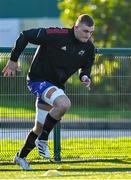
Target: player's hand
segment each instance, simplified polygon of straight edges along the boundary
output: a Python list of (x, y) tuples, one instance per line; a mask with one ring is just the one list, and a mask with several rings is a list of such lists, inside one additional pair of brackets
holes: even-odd
[(6, 65), (2, 71), (4, 77), (9, 76), (15, 76), (16, 71), (18, 67), (18, 66), (17, 62), (16, 62), (9, 60)]
[(81, 77), (81, 80), (84, 85), (88, 88), (90, 89), (91, 81), (91, 79), (87, 76), (85, 75)]

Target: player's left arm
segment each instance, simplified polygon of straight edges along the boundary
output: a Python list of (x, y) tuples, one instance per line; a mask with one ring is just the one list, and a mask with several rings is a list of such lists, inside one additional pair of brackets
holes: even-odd
[(87, 63), (84, 65), (82, 67), (80, 71), (80, 73), (79, 77), (82, 83), (87, 87), (89, 87), (91, 83), (91, 72), (92, 66), (94, 62), (95, 58), (95, 48), (93, 45), (90, 49), (90, 51), (87, 58)]

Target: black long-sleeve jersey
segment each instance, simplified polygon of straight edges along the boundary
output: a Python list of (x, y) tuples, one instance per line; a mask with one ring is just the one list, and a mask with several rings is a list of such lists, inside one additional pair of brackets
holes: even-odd
[(27, 79), (34, 81), (48, 81), (61, 88), (64, 88), (64, 85), (67, 79), (79, 69), (80, 69), (80, 79), (82, 75), (86, 75), (90, 78), (91, 68), (94, 60), (95, 54), (95, 50), (94, 46), (92, 42), (88, 40), (85, 44), (76, 39), (74, 33), (74, 29), (64, 28), (39, 28), (37, 29), (33, 29), (27, 30), (22, 32), (16, 41), (16, 43), (11, 53), (11, 60), (17, 62), (18, 59), (20, 55), (28, 43), (39, 45), (34, 56), (33, 60), (28, 72)]

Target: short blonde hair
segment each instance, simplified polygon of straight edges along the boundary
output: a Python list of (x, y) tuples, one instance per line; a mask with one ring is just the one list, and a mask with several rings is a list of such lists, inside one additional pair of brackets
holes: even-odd
[(88, 26), (90, 27), (94, 25), (94, 21), (92, 17), (87, 14), (83, 14), (81, 15), (80, 15), (76, 21), (75, 25), (78, 25), (79, 23), (83, 23)]

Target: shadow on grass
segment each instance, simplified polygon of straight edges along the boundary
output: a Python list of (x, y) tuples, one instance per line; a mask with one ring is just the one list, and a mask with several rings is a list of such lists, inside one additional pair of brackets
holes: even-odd
[[(131, 171), (131, 168), (125, 168), (121, 167), (117, 168), (112, 167), (110, 168), (97, 168), (93, 167), (95, 168), (78, 168), (66, 169), (62, 168), (64, 169), (58, 169), (58, 171), (62, 171), (75, 172), (83, 172), (81, 171), (88, 172), (124, 172)], [(11, 169), (7, 168), (9, 169), (2, 168), (2, 170), (0, 167), (0, 173), (1, 171), (4, 172), (2, 171), (7, 172), (14, 172), (12, 171), (16, 172), (23, 171), (23, 170), (15, 168), (16, 169)], [(41, 169), (35, 168), (37, 169), (34, 169), (30, 171), (27, 172), (35, 171), (33, 172), (43, 171), (54, 170), (54, 168), (48, 169), (50, 168), (45, 168)]]
[[(111, 160), (96, 160), (84, 161), (80, 161), (78, 162), (74, 161), (56, 162), (58, 163), (54, 162), (55, 165), (60, 164), (58, 165), (66, 164), (81, 163), (82, 163), (82, 167), (78, 167), (77, 169), (77, 165), (75, 168), (75, 164), (74, 165), (74, 167), (70, 165), (70, 167), (65, 169), (66, 168), (62, 168), (58, 169), (57, 167), (53, 167), (47, 168), (45, 167), (35, 168), (35, 165), (42, 165), (40, 164), (46, 165), (50, 165), (54, 164), (52, 162), (33, 162), (29, 164), (34, 165), (33, 170), (30, 171), (38, 172), (52, 170), (57, 169), (58, 171), (73, 172), (83, 172), (81, 171), (88, 172), (124, 172), (131, 171), (131, 167), (112, 167), (112, 165), (110, 164), (109, 166), (111, 167), (88, 167), (89, 164), (90, 166), (90, 163), (94, 163), (94, 165), (92, 166), (95, 166), (95, 162), (103, 162), (109, 164), (107, 163), (116, 163), (120, 165), (121, 164), (131, 164), (131, 162), (127, 162), (123, 160), (117, 159)], [(16, 166), (16, 165), (10, 162), (2, 162), (4, 163), (0, 163), (0, 172), (4, 171), (5, 172), (17, 172), (22, 171), (22, 170), (14, 166)], [(131, 159), (127, 159), (130, 160), (131, 160)], [(96, 165), (97, 166), (98, 166), (98, 164)], [(6, 167), (7, 165), (7, 169)], [(9, 167), (10, 166), (12, 167)]]
[[(94, 163), (94, 165), (92, 166), (95, 166), (95, 161), (96, 163), (99, 162), (108, 163), (112, 163), (120, 165), (120, 164), (124, 164), (126, 165), (131, 164), (131, 159), (129, 158), (127, 159), (97, 159), (78, 161), (63, 161), (59, 162), (53, 161), (52, 162), (46, 161), (34, 161), (29, 163), (32, 165), (34, 165), (34, 169), (32, 171), (36, 172), (39, 171), (45, 171), (57, 169), (59, 171), (77, 172), (83, 172), (81, 171), (90, 172), (124, 172), (131, 171), (131, 167), (113, 167), (111, 166), (113, 165), (109, 164), (109, 167), (99, 167), (101, 166), (96, 167), (88, 167), (88, 165), (93, 165), (90, 163)], [(6, 172), (10, 172), (22, 171), (22, 170), (14, 166), (17, 166), (12, 162), (0, 162), (0, 172), (2, 171)], [(58, 169), (56, 167), (48, 168), (44, 167), (40, 168), (35, 168), (35, 165), (51, 165), (53, 164), (59, 165), (66, 164), (70, 164), (70, 167), (65, 169), (66, 168), (62, 168)], [(76, 164), (78, 163), (82, 163), (82, 166), (78, 168), (72, 167), (71, 164)], [(104, 166), (104, 165), (105, 164), (101, 165)], [(7, 169), (6, 167), (7, 165)], [(9, 167), (10, 166), (12, 167)]]
[[(131, 164), (131, 158), (128, 158), (124, 159), (96, 159), (80, 160), (66, 160), (58, 161), (54, 161), (54, 159), (50, 160), (46, 161), (48, 160), (41, 160), (35, 161), (37, 160), (31, 161), (30, 160), (30, 164), (46, 164), (44, 165), (48, 164), (46, 165), (53, 164), (61, 164), (59, 165), (63, 164), (67, 164), (71, 163), (69, 164), (85, 163), (93, 163), (97, 162), (110, 163), (125, 164)], [(16, 165), (11, 161), (0, 161), (0, 166), (5, 165)]]
[(131, 164), (131, 159), (127, 158), (129, 159), (125, 158), (127, 159), (122, 158), (124, 159), (90, 159), (83, 161), (64, 161), (61, 163), (91, 163), (100, 162), (103, 163), (101, 162), (106, 163), (110, 163), (125, 164)]
[(125, 164), (131, 164), (131, 159), (127, 158), (129, 159), (96, 159), (82, 160), (67, 160), (63, 161), (65, 160), (61, 161), (56, 161), (52, 160), (49, 162), (40, 162), (42, 161), (36, 162), (32, 162), (32, 164), (44, 164), (42, 163), (47, 164), (53, 163), (56, 164), (65, 164), (69, 163), (73, 164), (80, 163), (93, 163), (97, 162), (110, 163)]

